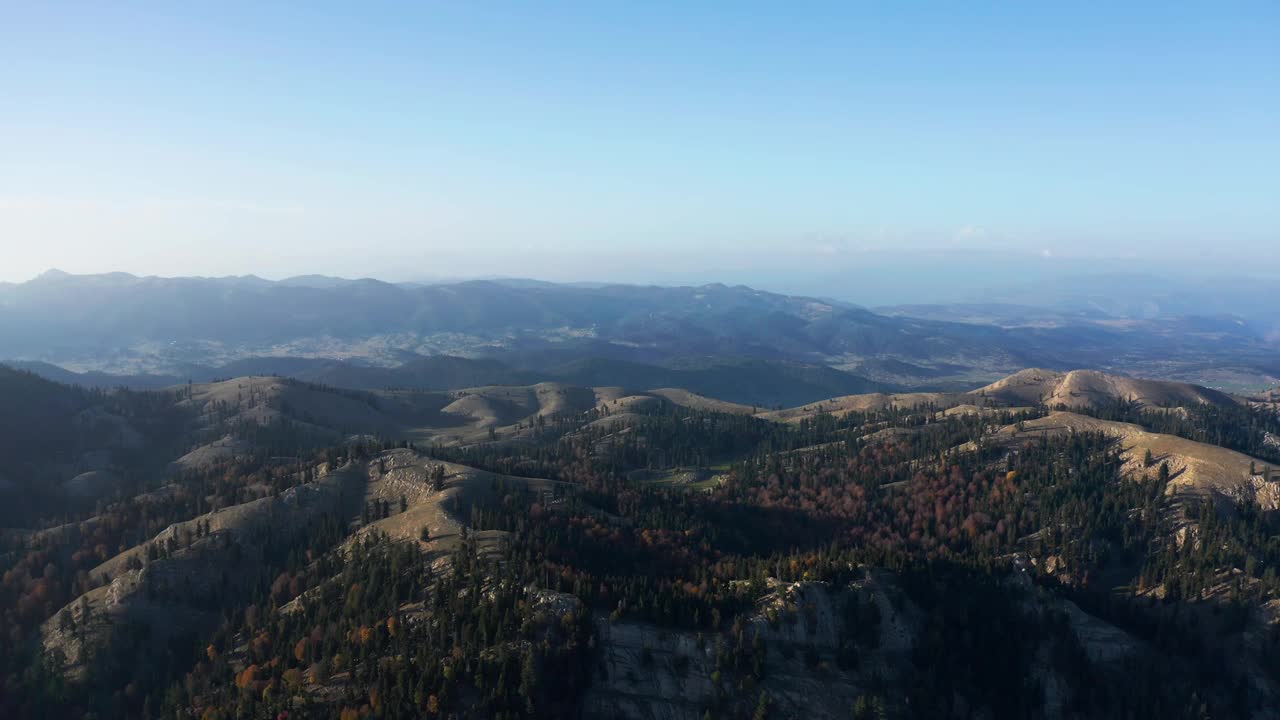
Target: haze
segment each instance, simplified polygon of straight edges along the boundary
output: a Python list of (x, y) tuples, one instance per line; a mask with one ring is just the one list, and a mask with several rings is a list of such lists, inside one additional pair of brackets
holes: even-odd
[(1267, 272), (1280, 262), (1280, 134), (1280, 5), (1262, 3), (1024, 7), (978, 5), (851, 7), (840, 4), (798, 12), (739, 4), (696, 8), (678, 3), (598, 6), (475, 4), (348, 10), (339, 5), (272, 9), (250, 2), (200, 9), (169, 5), (9, 4), (0, 33), (0, 280), (23, 281), (45, 270), (176, 275), (320, 273), (401, 280), (496, 275), (639, 282), (723, 281), (875, 301), (845, 282), (853, 275), (884, 289), (903, 279), (878, 277), (876, 268), (922, 263), (938, 279), (965, 257), (965, 277), (947, 283), (971, 286), (1061, 267), (1171, 273)]

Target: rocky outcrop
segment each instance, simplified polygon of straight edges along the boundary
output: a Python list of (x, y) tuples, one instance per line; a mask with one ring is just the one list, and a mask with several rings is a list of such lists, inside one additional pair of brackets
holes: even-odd
[(1275, 510), (1280, 509), (1280, 474), (1273, 474), (1272, 477), (1277, 479), (1269, 479), (1260, 474), (1256, 474), (1248, 477), (1246, 481), (1235, 487), (1228, 488), (1223, 492), (1226, 496), (1237, 502), (1248, 502), (1255, 503), (1264, 510)]
[[(603, 667), (584, 698), (585, 717), (636, 720), (698, 720), (709, 707), (732, 707), (749, 715), (761, 691), (768, 695), (778, 717), (846, 717), (856, 698), (873, 684), (898, 677), (909, 664), (909, 653), (917, 626), (909, 603), (889, 599), (895, 589), (870, 574), (857, 583), (840, 589), (824, 583), (774, 583), (773, 591), (760, 600), (756, 611), (741, 626), (746, 643), (761, 642), (765, 655), (760, 683), (716, 669), (717, 650), (731, 645), (734, 640), (731, 628), (716, 632), (675, 631), (646, 623), (596, 618)], [(840, 656), (842, 646), (859, 634), (846, 624), (846, 603), (855, 596), (874, 606), (878, 621), (860, 636), (854, 659)]]

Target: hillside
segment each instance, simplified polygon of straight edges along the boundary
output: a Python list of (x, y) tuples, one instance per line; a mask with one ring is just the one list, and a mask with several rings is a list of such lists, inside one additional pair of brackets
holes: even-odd
[(555, 382), (477, 387), (446, 391), (391, 390), (377, 391), (346, 390), (277, 377), (245, 377), (181, 388), (179, 395), (189, 396), (177, 404), (200, 419), (199, 441), (174, 460), (179, 468), (204, 467), (265, 448), (297, 443), (314, 448), (356, 437), (406, 439), (428, 444), (455, 445), (500, 440), (527, 441), (541, 424), (558, 419), (572, 420), (588, 413), (609, 414), (617, 421), (631, 408), (666, 406), (751, 414), (754, 408), (718, 400), (680, 389), (635, 390), (619, 387), (584, 387)]
[(1230, 396), (1221, 392), (1187, 383), (1139, 379), (1086, 370), (1076, 370), (1064, 373), (1037, 369), (1026, 369), (973, 392), (1008, 405), (1030, 405), (1039, 404), (1051, 407), (1094, 407), (1118, 401), (1133, 402), (1143, 406), (1164, 408), (1206, 404), (1228, 405), (1237, 402)]
[(337, 360), (278, 357), (251, 358), (232, 362), (218, 368), (202, 369), (205, 374), (217, 373), (223, 376), (262, 375), (280, 375), (339, 388), (374, 390), (390, 389), (445, 390), (492, 385), (525, 385), (535, 383), (541, 379), (537, 374), (511, 367), (494, 359), (480, 358), (476, 359), (444, 355), (423, 356), (406, 353), (407, 357), (403, 363), (393, 366), (372, 366)]
[(359, 433), (378, 434), (392, 431), (396, 426), (378, 407), (373, 395), (345, 392), (275, 377), (243, 377), (192, 387), (186, 403), (199, 408), (201, 415), (221, 415), (224, 423), (248, 422), (260, 425), (268, 425), (286, 419), (315, 430), (329, 432), (339, 437)]
[(865, 412), (890, 408), (909, 408), (932, 406), (942, 409), (978, 399), (957, 393), (903, 393), (895, 394), (871, 393), (832, 398), (794, 408), (762, 413), (761, 418), (782, 422), (798, 422), (802, 419), (824, 414), (828, 414), (838, 417), (854, 412)]
[(550, 369), (548, 374), (567, 383), (588, 386), (619, 386), (631, 388), (681, 388), (700, 395), (738, 404), (765, 407), (790, 406), (832, 396), (883, 390), (885, 386), (855, 375), (826, 366), (789, 362), (744, 359), (698, 363), (672, 368), (598, 358), (574, 362)]
[[(1074, 413), (1061, 411), (1024, 423), (1021, 427), (1007, 426), (992, 436), (994, 442), (1026, 443), (1042, 435), (1059, 435), (1083, 432), (1100, 432), (1119, 440), (1126, 459), (1124, 472), (1134, 477), (1154, 477), (1162, 464), (1167, 464), (1170, 480), (1165, 492), (1172, 496), (1188, 493), (1201, 496), (1217, 494), (1235, 501), (1255, 502), (1264, 510), (1280, 510), (1280, 467), (1273, 467), (1263, 460), (1224, 448), (1171, 435), (1150, 432), (1137, 425), (1103, 420)], [(1152, 459), (1151, 466), (1144, 463), (1148, 453)]]
[[(359, 528), (347, 541), (348, 548), (362, 539), (384, 537), (417, 543), (433, 557), (449, 556), (459, 545), (472, 506), (493, 501), (494, 490), (502, 485), (516, 491), (544, 493), (571, 492), (571, 487), (543, 480), (510, 477), (455, 464), (434, 462), (411, 450), (391, 450), (331, 472), (321, 466), (315, 481), (294, 486), (280, 493), (224, 508), (172, 524), (146, 542), (111, 557), (88, 572), (99, 584), (60, 609), (41, 629), (43, 647), (64, 660), (69, 677), (84, 677), (90, 656), (127, 656), (131, 653), (148, 653), (175, 638), (210, 627), (216, 610), (206, 602), (212, 594), (225, 604), (250, 591), (273, 561), (273, 547), (287, 545), (315, 532), (326, 519)], [(116, 636), (121, 627), (144, 633), (150, 645)], [(491, 551), (504, 533), (483, 533), (478, 536)], [(437, 468), (443, 472), (437, 488), (431, 476)]]
[(128, 479), (163, 466), (165, 455), (181, 447), (187, 414), (165, 393), (101, 392), (62, 385), (0, 364), (0, 457), (5, 457), (4, 482), (0, 482), (0, 524), (31, 522), (65, 502), (76, 508), (113, 493)]
[(732, 414), (755, 414), (759, 411), (754, 407), (703, 396), (683, 388), (656, 388), (648, 393), (661, 398), (679, 406), (699, 410)]
[[(385, 503), (390, 509), (387, 517), (374, 518), (360, 528), (358, 535), (379, 534), (395, 539), (419, 543), (434, 556), (445, 556), (460, 546), (463, 526), (469, 525), (472, 507), (495, 501), (494, 493), (501, 487), (510, 491), (543, 494), (570, 493), (575, 491), (571, 485), (537, 478), (525, 478), (485, 471), (455, 463), (437, 461), (412, 450), (398, 449), (384, 452), (367, 464), (368, 483), (365, 500), (375, 507)], [(491, 549), (505, 533), (492, 532), (484, 536), (485, 547)], [(423, 527), (428, 530), (427, 540), (423, 540)], [(434, 479), (434, 473), (439, 473), (439, 480)]]
[[(23, 508), (49, 505), (48, 490), (80, 478), (66, 487), (65, 496), (93, 499), (111, 493), (122, 478), (137, 476), (141, 457), (152, 474), (173, 462), (176, 469), (204, 467), (262, 450), (303, 445), (316, 447), (358, 436), (411, 439), (425, 443), (459, 444), (501, 440), (528, 441), (543, 422), (581, 418), (592, 412), (611, 425), (633, 422), (636, 409), (666, 406), (756, 416), (763, 420), (791, 423), (826, 413), (835, 417), (894, 408), (932, 407), (953, 413), (1038, 405), (1099, 409), (1125, 400), (1149, 408), (1238, 405), (1231, 396), (1189, 384), (1134, 379), (1088, 371), (1057, 372), (1028, 369), (970, 393), (875, 393), (844, 395), (778, 410), (759, 405), (737, 403), (677, 386), (576, 385), (562, 382), (483, 386), (441, 391), (415, 389), (351, 390), (275, 376), (248, 376), (208, 383), (184, 385), (153, 393), (87, 391), (52, 383), (26, 372), (4, 370), (12, 401), (8, 418), (24, 418), (4, 433), (13, 443), (7, 453), (16, 460), (9, 484), (21, 478), (46, 478)], [(642, 381), (713, 375), (714, 369), (676, 371), (623, 364), (623, 375)], [(738, 394), (751, 394), (743, 371), (760, 382), (781, 367), (744, 365), (726, 371), (726, 384), (741, 382)], [(577, 372), (588, 379), (607, 378), (614, 363), (586, 363)], [(442, 359), (445, 367), (477, 367), (457, 359)], [(72, 444), (48, 442), (59, 435), (76, 438)], [(135, 409), (141, 403), (151, 408), (141, 416)]]
[[(81, 398), (64, 409), (114, 429), (116, 439), (174, 464), (143, 476), (136, 488), (0, 535), (0, 627), (15, 647), (0, 709), (22, 718), (39, 706), (138, 718), (159, 706), (163, 715), (275, 717), (298, 707), (413, 717), (442, 708), (460, 715), (625, 718), (780, 715), (801, 717), (900, 716), (946, 717), (956, 701), (990, 716), (1112, 717), (1136, 701), (1174, 718), (1180, 706), (1269, 707), (1280, 693), (1264, 670), (1279, 622), (1274, 519), (1280, 500), (1280, 475), (1265, 463), (1280, 417), (1201, 388), (1089, 374), (1027, 371), (972, 393), (881, 393), (848, 395), (778, 411), (736, 404), (677, 388), (641, 389), (546, 382), (446, 390), (348, 390), (281, 377), (249, 376), (137, 395), (92, 393), (17, 374), (36, 399)], [(145, 445), (149, 412), (174, 413), (187, 446), (168, 449)], [(120, 481), (103, 469), (67, 477), (68, 496)], [(45, 667), (50, 683), (23, 681), (25, 667)], [(1042, 403), (1067, 396), (1075, 412), (1050, 410)], [(1242, 701), (1233, 692), (1243, 678), (1255, 689)]]
[[(89, 575), (103, 583), (70, 602), (45, 623), (40, 632), (45, 651), (61, 658), (70, 677), (79, 678), (89, 672), (93, 657), (128, 658), (135, 653), (149, 655), (172, 640), (205, 629), (216, 622), (218, 606), (208, 604), (215, 597), (225, 604), (250, 591), (268, 567), (271, 548), (315, 530), (324, 516), (351, 518), (358, 514), (363, 494), (363, 478), (360, 472), (347, 468), (328, 474), (315, 483), (296, 486), (276, 495), (219, 510), (171, 525), (148, 542), (116, 555), (93, 569)], [(127, 628), (132, 637), (118, 637), (120, 628)]]
[(0, 393), (5, 399), (3, 411), (0, 415), (0, 449), (6, 457), (18, 457), (18, 452), (26, 447), (30, 453), (45, 451), (55, 446), (57, 437), (69, 430), (74, 416), (90, 405), (92, 400), (88, 393), (45, 380), (32, 373), (24, 372), (0, 364)]
[(516, 354), (507, 357), (512, 364), (491, 358), (467, 358), (444, 355), (422, 356), (406, 352), (402, 363), (382, 367), (333, 359), (291, 357), (259, 357), (236, 360), (220, 366), (191, 365), (182, 367), (183, 375), (121, 375), (98, 372), (73, 372), (47, 362), (17, 362), (13, 365), (59, 383), (106, 389), (124, 386), (136, 389), (161, 389), (193, 381), (201, 384), (232, 378), (251, 376), (279, 376), (336, 388), (377, 391), (387, 390), (442, 391), (497, 385), (531, 385), (540, 382), (556, 382), (584, 387), (613, 386), (636, 388), (679, 387), (707, 396), (764, 407), (789, 406), (838, 395), (884, 389), (882, 385), (831, 367), (791, 362), (744, 359), (687, 360), (679, 367), (667, 367), (607, 357), (595, 357), (564, 363), (557, 358), (541, 361), (536, 355)]
[[(953, 636), (938, 645), (938, 605), (919, 589), (937, 582), (863, 566), (890, 552), (934, 563), (957, 554), (1065, 586), (989, 591), (962, 579), (963, 594), (990, 592), (982, 607), (1033, 608), (1065, 618), (1062, 627), (1022, 618), (1041, 644), (969, 650), (985, 655), (1080, 652), (1095, 666), (1152, 662), (1154, 639), (1119, 615), (1088, 604), (1089, 594), (1210, 598), (1199, 602), (1269, 602), (1270, 582), (1256, 565), (1200, 547), (1208, 572), (1183, 572), (1186, 538), (1215, 538), (1213, 546), (1254, 542), (1225, 532), (1263, 532), (1280, 503), (1280, 448), (1267, 445), (1280, 426), (1265, 410), (1203, 387), (1089, 372), (1026, 370), (971, 392), (852, 394), (774, 411), (677, 389), (543, 383), (444, 389), (353, 390), (273, 376), (248, 376), (145, 393), (88, 391), (12, 371), (6, 378), (25, 412), (43, 408), (85, 448), (94, 437), (162, 464), (60, 469), (45, 507), (81, 508), (57, 523), (39, 521), (2, 537), (14, 566), (5, 579), (22, 616), (40, 619), (33, 641), (79, 688), (124, 681), (118, 669), (146, 662), (164, 647), (213, 646), (236, 677), (266, 665), (266, 638), (331, 607), (349, 614), (351, 584), (385, 584), (391, 568), (420, 568), (401, 580), (420, 589), (382, 609), (420, 643), (450, 597), (472, 596), (477, 578), (519, 577), (530, 627), (558, 626), (553, 643), (567, 641), (567, 622), (593, 641), (608, 670), (568, 696), (595, 715), (699, 717), (708, 704), (739, 714), (759, 700), (727, 700), (725, 674), (764, 690), (778, 711), (825, 716), (874, 692), (871, 676), (906, 693), (925, 678), (910, 659), (919, 647), (942, 659), (976, 642)], [(349, 640), (308, 637), (329, 667), (296, 666), (295, 691), (327, 705), (364, 681), (335, 667)], [(1271, 632), (1267, 614), (1227, 631), (1222, 610), (1189, 606), (1205, 627), (1231, 634), (1234, 674), (1259, 655), (1245, 635)], [(1037, 675), (1079, 701), (1080, 682), (1071, 667), (1048, 661)], [(697, 655), (698, 632), (736, 649), (738, 664)], [(1059, 700), (1003, 687), (1022, 703), (1053, 713)], [(363, 638), (371, 620), (345, 613), (339, 623)], [(775, 562), (798, 548), (811, 555), (788, 571)], [(746, 580), (732, 562), (762, 568), (764, 584)], [(964, 691), (988, 705), (1003, 702), (977, 684)], [(179, 444), (156, 444), (154, 431), (169, 425)], [(1216, 525), (1209, 512), (1262, 525)], [(1079, 512), (1093, 519), (1083, 525), (1052, 519)], [(226, 619), (226, 608), (249, 608), (256, 614)], [(1243, 572), (1238, 590), (1221, 578)]]
[(1100, 409), (1122, 403), (1133, 403), (1142, 408), (1169, 408), (1208, 405), (1230, 407), (1239, 405), (1241, 401), (1222, 392), (1187, 383), (1133, 378), (1088, 370), (1061, 372), (1038, 369), (1025, 369), (988, 385), (968, 392), (882, 393), (859, 394), (832, 398), (796, 407), (761, 414), (762, 418), (785, 422), (797, 422), (801, 419), (825, 413), (839, 416), (852, 412), (864, 412), (894, 407), (906, 408), (930, 406), (943, 410), (961, 407), (997, 407), (1010, 408), (1034, 406)]
[(589, 412), (611, 414), (610, 424), (628, 421), (619, 414), (639, 402), (655, 402), (698, 410), (754, 415), (766, 421), (793, 423), (822, 414), (838, 417), (893, 408), (929, 407), (953, 413), (1034, 406), (1101, 409), (1126, 401), (1150, 408), (1208, 405), (1234, 407), (1239, 404), (1232, 396), (1190, 384), (1129, 378), (1090, 371), (1056, 372), (1032, 369), (1020, 372), (982, 388), (964, 393), (874, 393), (839, 396), (780, 410), (730, 402), (681, 388), (632, 389), (618, 386), (578, 386), (554, 381), (529, 385), (497, 385), (436, 392), (407, 390), (385, 391), (351, 391), (272, 377), (252, 377), (194, 386), (192, 402), (206, 418), (214, 417), (211, 457), (226, 456), (224, 433), (242, 423), (269, 428), (285, 420), (293, 431), (311, 435), (316, 442), (363, 434), (449, 444), (482, 442), (489, 439), (527, 439), (540, 420), (577, 417)]

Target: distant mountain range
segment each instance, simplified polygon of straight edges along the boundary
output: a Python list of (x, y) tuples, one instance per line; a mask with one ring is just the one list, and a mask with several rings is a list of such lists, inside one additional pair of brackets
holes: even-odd
[[(532, 281), (475, 281), (429, 285), (307, 276), (276, 282), (255, 277), (203, 278), (138, 277), (122, 273), (80, 276), (52, 271), (24, 284), (0, 285), (0, 358), (134, 376), (133, 384), (244, 374), (254, 368), (346, 387), (460, 387), (482, 383), (558, 379), (644, 386), (677, 385), (726, 397), (761, 401), (763, 393), (730, 389), (777, 382), (778, 373), (807, 388), (768, 399), (776, 403), (896, 385), (948, 389), (973, 387), (1023, 367), (1092, 368), (1195, 381), (1202, 370), (1231, 371), (1233, 380), (1261, 386), (1280, 372), (1276, 348), (1264, 334), (1236, 316), (1117, 318), (1100, 311), (1054, 312), (1007, 304), (976, 306), (901, 306), (878, 312), (831, 300), (777, 294), (716, 284), (693, 287), (562, 285)], [(116, 379), (92, 374), (64, 380), (103, 386)], [(29, 366), (47, 376), (58, 371)], [(423, 356), (454, 356), (424, 362)]]
[(25, 361), (10, 362), (11, 366), (59, 383), (102, 388), (125, 386), (138, 390), (166, 388), (191, 382), (202, 383), (224, 378), (251, 376), (282, 376), (339, 388), (366, 390), (403, 389), (440, 391), (495, 385), (527, 385), (547, 381), (594, 387), (615, 386), (638, 390), (680, 388), (733, 402), (766, 407), (798, 405), (833, 396), (892, 390), (893, 386), (875, 382), (830, 367), (751, 359), (718, 363), (696, 368), (671, 368), (604, 358), (575, 361), (543, 371), (520, 369), (491, 358), (472, 359), (449, 356), (416, 357), (397, 367), (380, 367), (335, 360), (303, 358), (249, 358), (218, 367), (191, 366), (184, 375), (145, 374), (121, 375), (98, 372), (77, 373), (49, 363)]

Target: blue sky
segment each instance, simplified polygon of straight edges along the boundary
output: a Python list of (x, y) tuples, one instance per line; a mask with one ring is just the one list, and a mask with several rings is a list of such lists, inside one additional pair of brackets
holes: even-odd
[(121, 270), (151, 274), (369, 275), (399, 280), (444, 276), (521, 275), (557, 280), (745, 281), (785, 289), (867, 267), (869, 258), (903, 254), (936, 263), (955, 257), (1126, 264), (1177, 272), (1258, 270), (1280, 258), (1280, 3), (842, 3), (826, 4), (680, 3), (218, 4), (0, 3), (0, 233), (5, 251), (0, 280), (23, 280), (51, 266), (74, 272)]

